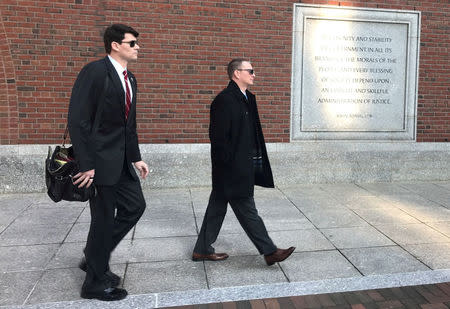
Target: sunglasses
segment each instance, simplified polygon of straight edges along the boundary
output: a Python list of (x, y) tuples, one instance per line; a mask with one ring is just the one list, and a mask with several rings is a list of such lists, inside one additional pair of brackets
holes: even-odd
[(246, 71), (251, 75), (253, 75), (255, 71), (252, 69), (236, 69), (239, 71)]
[(138, 41), (137, 40), (133, 40), (131, 41), (127, 41), (129, 42), (123, 41), (119, 44), (125, 43), (129, 44), (132, 49), (137, 43), (138, 45)]

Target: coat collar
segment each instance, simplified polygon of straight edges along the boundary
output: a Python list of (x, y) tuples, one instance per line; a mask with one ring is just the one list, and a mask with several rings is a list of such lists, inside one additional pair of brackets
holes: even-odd
[[(240, 99), (245, 97), (237, 84), (237, 83), (232, 80), (230, 80), (230, 81), (227, 88), (228, 89), (233, 92), (233, 94), (239, 98)], [(246, 93), (248, 100), (249, 100), (254, 97), (253, 93), (251, 93), (247, 88)]]

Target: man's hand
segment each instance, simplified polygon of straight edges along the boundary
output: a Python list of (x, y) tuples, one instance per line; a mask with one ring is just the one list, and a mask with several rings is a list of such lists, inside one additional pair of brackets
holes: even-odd
[(79, 188), (86, 186), (86, 188), (89, 188), (93, 182), (95, 173), (95, 171), (94, 169), (84, 172), (80, 172), (74, 176), (72, 180), (74, 185), (79, 184), (78, 187)]
[(145, 179), (147, 176), (149, 172), (149, 170), (147, 164), (143, 161), (138, 161), (133, 163), (136, 168), (139, 171), (141, 178)]

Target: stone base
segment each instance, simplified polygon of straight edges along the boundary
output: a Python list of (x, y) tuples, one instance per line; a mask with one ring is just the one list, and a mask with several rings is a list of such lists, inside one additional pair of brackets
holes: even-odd
[[(276, 185), (315, 183), (346, 183), (436, 181), (450, 180), (450, 143), (383, 142), (372, 142), (330, 141), (320, 142), (271, 143), (267, 146)], [(145, 188), (155, 188), (193, 186), (210, 186), (211, 182), (210, 148), (209, 144), (145, 144), (140, 146), (143, 158), (150, 167), (150, 176), (141, 184)], [(0, 149), (0, 193), (37, 192), (45, 192), (44, 166), (48, 145), (2, 145)]]

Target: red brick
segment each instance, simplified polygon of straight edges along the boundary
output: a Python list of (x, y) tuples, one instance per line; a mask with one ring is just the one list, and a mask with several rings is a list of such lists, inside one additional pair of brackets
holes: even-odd
[[(105, 8), (102, 1), (83, 1), (82, 5), (69, 1), (23, 1), (2, 0), (0, 4), (0, 41), (7, 43), (0, 46), (0, 76), (8, 76), (0, 81), (0, 98), (8, 98), (0, 103), (10, 112), (9, 117), (1, 113), (2, 130), (0, 144), (35, 143), (59, 143), (54, 137), (60, 133), (60, 127), (37, 126), (33, 136), (22, 124), (42, 122), (42, 113), (46, 114), (46, 123), (65, 119), (72, 85), (79, 70), (88, 62), (104, 56), (100, 34), (106, 25), (115, 21), (130, 20), (140, 33), (142, 47), (139, 63), (129, 65), (139, 81), (138, 129), (141, 143), (196, 143), (208, 141), (208, 121), (209, 105), (214, 95), (226, 86), (225, 66), (231, 57), (243, 56), (251, 59), (257, 73), (255, 85), (252, 89), (257, 95), (264, 131), (269, 142), (288, 142), (290, 135), (290, 102), (292, 30), (292, 4), (296, 2), (361, 7), (410, 10), (422, 11), (422, 24), (419, 75), (418, 121), (422, 123), (417, 131), (417, 142), (446, 142), (450, 138), (449, 101), (448, 83), (449, 77), (448, 47), (450, 39), (446, 30), (448, 6), (446, 1), (383, 0), (365, 1), (358, 0), (344, 1), (311, 0), (295, 1), (290, 0), (188, 1), (165, 3), (161, 1), (112, 1)], [(244, 21), (247, 40), (242, 40), (241, 32)], [(148, 122), (156, 126), (145, 126)], [(7, 84), (7, 79), (15, 82)]]

